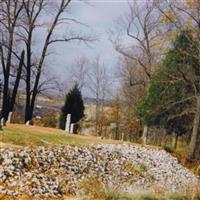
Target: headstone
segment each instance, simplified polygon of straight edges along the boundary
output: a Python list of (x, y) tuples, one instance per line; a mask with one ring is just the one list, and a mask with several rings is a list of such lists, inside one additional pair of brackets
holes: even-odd
[(5, 118), (1, 118), (1, 126), (5, 126), (6, 125), (5, 120)]
[(28, 126), (30, 125), (30, 121), (29, 119), (26, 123), (27, 127)]
[(7, 123), (10, 124), (12, 119), (12, 116), (13, 112), (9, 112)]
[(70, 127), (70, 133), (74, 133), (74, 124), (72, 123)]
[(66, 119), (65, 130), (66, 132), (70, 132), (70, 128), (71, 118), (71, 114), (68, 114)]

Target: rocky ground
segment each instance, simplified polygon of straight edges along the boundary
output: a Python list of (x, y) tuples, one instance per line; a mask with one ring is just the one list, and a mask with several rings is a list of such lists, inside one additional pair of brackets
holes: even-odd
[(132, 193), (136, 191), (147, 191), (162, 190), (168, 192), (182, 192), (186, 191), (188, 187), (196, 183), (198, 179), (188, 170), (179, 164), (176, 158), (173, 157), (164, 151), (144, 147), (125, 144), (99, 144), (85, 147), (59, 146), (55, 147), (17, 148), (10, 148), (2, 147), (0, 157), (0, 193), (15, 196), (22, 194), (27, 194), (31, 196), (52, 197), (60, 197), (67, 194), (74, 194), (81, 195), (81, 186), (84, 181), (98, 178), (107, 188), (120, 190)]

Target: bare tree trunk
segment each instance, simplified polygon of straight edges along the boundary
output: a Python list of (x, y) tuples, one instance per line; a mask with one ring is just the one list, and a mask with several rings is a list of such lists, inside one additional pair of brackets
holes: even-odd
[(2, 118), (3, 116), (5, 120), (7, 120), (8, 114), (9, 100), (10, 102), (9, 95), (9, 89), (8, 84), (9, 86), (9, 80), (8, 76), (4, 76), (4, 82), (3, 91), (3, 95), (2, 110)]
[(120, 123), (116, 122), (115, 135), (115, 139), (118, 140), (119, 140), (119, 124)]
[(175, 136), (174, 149), (177, 149), (178, 139), (179, 137), (177, 133)]
[(32, 120), (31, 113), (31, 78), (32, 72), (31, 74), (32, 66), (32, 42), (33, 28), (31, 24), (30, 24), (28, 28), (29, 28), (28, 35), (28, 37), (26, 45), (26, 49), (27, 53), (26, 58), (26, 65), (27, 63), (26, 70), (26, 99), (25, 116), (25, 123)]
[(10, 34), (10, 38), (9, 45), (10, 49), (7, 54), (7, 62), (4, 75), (4, 79), (3, 94), (2, 112), (2, 117), (4, 117), (6, 121), (7, 120), (9, 111), (9, 104), (10, 100), (9, 87), (10, 69), (11, 64), (12, 48), (13, 42), (12, 38), (13, 36), (11, 32)]
[(26, 99), (25, 114), (25, 123), (30, 120), (31, 120), (30, 115), (30, 110), (31, 94), (31, 84), (30, 86), (31, 78), (31, 46), (30, 48), (31, 42), (31, 36), (29, 36), (29, 44), (27, 44), (27, 59), (26, 74)]
[(99, 105), (97, 104), (96, 103), (96, 108), (95, 113), (96, 111), (95, 116), (95, 131), (97, 136), (98, 136), (98, 132), (99, 118), (99, 108), (98, 110)]
[(195, 156), (195, 150), (197, 142), (199, 128), (200, 116), (200, 96), (197, 96), (197, 100), (196, 109), (193, 125), (193, 129), (191, 138), (188, 150), (188, 154), (187, 156), (188, 160), (192, 160)]
[(142, 140), (143, 145), (144, 144), (148, 143), (147, 142), (148, 128), (145, 124), (143, 131)]
[(22, 69), (23, 65), (24, 57), (25, 52), (23, 50), (21, 54), (21, 59), (19, 65), (17, 74), (14, 86), (12, 93), (11, 100), (10, 98), (9, 112), (12, 112), (15, 104), (16, 98), (17, 93), (21, 77)]

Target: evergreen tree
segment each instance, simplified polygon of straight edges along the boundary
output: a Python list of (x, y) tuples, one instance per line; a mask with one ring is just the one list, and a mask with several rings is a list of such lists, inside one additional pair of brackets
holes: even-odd
[[(145, 125), (152, 126), (162, 127), (166, 128), (168, 133), (172, 133), (175, 132), (177, 136), (183, 134), (190, 132), (193, 127), (193, 132), (191, 138), (195, 135), (195, 119), (192, 125), (193, 120), (197, 114), (197, 120), (199, 112), (197, 108), (196, 112), (195, 109), (198, 101), (196, 101), (199, 97), (200, 90), (199, 79), (200, 71), (198, 43), (193, 38), (189, 31), (182, 31), (177, 37), (171, 48), (167, 53), (163, 63), (163, 68), (158, 71), (152, 78), (150, 82), (149, 87), (146, 94), (139, 103), (137, 108), (137, 112), (140, 117)], [(189, 157), (194, 156), (194, 143)]]
[(77, 84), (75, 84), (75, 85), (69, 92), (66, 96), (64, 105), (61, 109), (60, 123), (60, 127), (61, 129), (65, 129), (65, 126), (67, 114), (71, 114), (71, 123), (76, 123), (81, 119), (83, 118), (84, 114), (84, 105), (81, 92), (79, 89)]

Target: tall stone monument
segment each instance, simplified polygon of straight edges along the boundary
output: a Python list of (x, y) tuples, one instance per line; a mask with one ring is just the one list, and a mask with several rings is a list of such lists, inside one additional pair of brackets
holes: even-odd
[(71, 116), (71, 114), (68, 114), (66, 118), (65, 130), (66, 132), (70, 132)]

